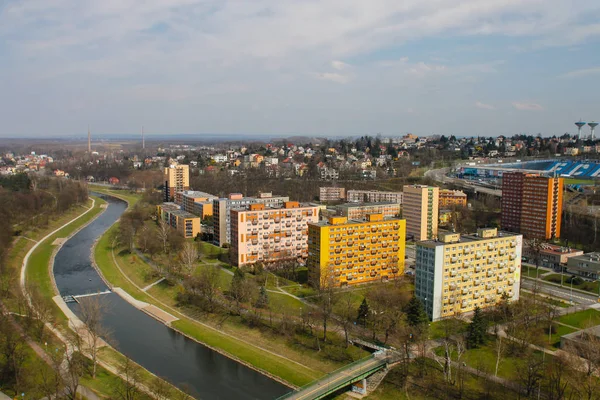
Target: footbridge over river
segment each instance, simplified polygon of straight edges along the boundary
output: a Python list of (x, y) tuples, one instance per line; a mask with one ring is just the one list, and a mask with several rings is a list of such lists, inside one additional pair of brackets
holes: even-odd
[(323, 377), (279, 398), (278, 400), (288, 399), (301, 400), (312, 400), (321, 399), (341, 389), (359, 381), (387, 367), (392, 358), (392, 352), (385, 350), (380, 350), (367, 357), (345, 366)]

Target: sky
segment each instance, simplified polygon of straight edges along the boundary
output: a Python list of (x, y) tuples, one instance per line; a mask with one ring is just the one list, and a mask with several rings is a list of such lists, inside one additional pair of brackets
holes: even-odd
[(575, 132), (574, 122), (600, 119), (600, 0), (249, 0), (101, 0), (0, 0), (0, 137), (50, 137), (85, 134), (89, 124), (93, 133), (134, 134), (144, 125), (147, 134), (247, 134), (337, 136), (373, 134), (400, 135), (409, 132), (419, 135), (443, 134), (490, 136), (521, 133), (549, 135)]

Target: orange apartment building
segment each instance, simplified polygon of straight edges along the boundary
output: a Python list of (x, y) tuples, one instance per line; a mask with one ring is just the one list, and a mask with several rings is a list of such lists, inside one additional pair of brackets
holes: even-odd
[(182, 165), (172, 165), (167, 168), (164, 168), (164, 201), (169, 202), (174, 199), (177, 192), (188, 190), (190, 189), (189, 180), (189, 166), (184, 164)]
[(349, 220), (343, 216), (331, 217), (326, 221), (308, 224), (309, 236), (309, 254), (307, 262), (309, 273), (309, 280), (314, 284), (322, 285), (332, 283), (336, 286), (345, 286), (377, 281), (388, 281), (404, 274), (406, 230), (406, 221), (398, 218), (386, 218), (381, 214), (368, 214), (363, 220)]
[(231, 209), (231, 244), (234, 255), (234, 263), (238, 266), (249, 265), (258, 262), (266, 264), (283, 260), (304, 261), (308, 255), (308, 223), (318, 222), (320, 209), (316, 206), (307, 206), (291, 201), (286, 201), (281, 207), (276, 206), (268, 207), (263, 203), (248, 204), (247, 209)]
[(454, 206), (459, 207), (467, 207), (467, 195), (463, 192), (458, 190), (440, 189), (439, 192), (439, 209), (453, 208)]
[(563, 196), (563, 178), (546, 177), (539, 174), (531, 173), (513, 172), (503, 174), (502, 181), (502, 193), (501, 216), (502, 226), (504, 230), (521, 233), (527, 238), (551, 239), (560, 237)]
[(187, 190), (185, 191), (177, 192), (175, 195), (175, 203), (181, 206), (186, 212), (196, 214), (198, 211), (198, 207), (196, 203), (206, 202), (210, 202), (210, 207), (205, 208), (202, 212), (204, 215), (199, 216), (204, 217), (208, 215), (212, 215), (212, 201), (218, 197), (205, 192), (197, 191)]

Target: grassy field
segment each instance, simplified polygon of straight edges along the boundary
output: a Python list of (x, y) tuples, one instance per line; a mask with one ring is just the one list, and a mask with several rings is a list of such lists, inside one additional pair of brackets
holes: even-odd
[[(113, 262), (111, 248), (110, 231), (118, 228), (115, 224), (99, 241), (95, 251), (96, 261), (104, 276), (115, 286), (120, 287), (137, 299), (143, 301), (154, 304), (182, 318), (171, 325), (187, 335), (211, 346), (219, 349), (256, 367), (281, 378), (293, 384), (301, 386), (323, 375), (323, 371), (291, 362), (284, 357), (302, 357), (290, 351), (283, 357), (265, 352), (260, 348), (254, 346), (249, 342), (237, 338), (249, 338), (248, 328), (244, 331), (235, 331), (235, 337), (211, 327), (188, 319), (175, 308), (176, 304), (175, 296), (179, 288), (163, 283), (155, 286), (145, 293), (126, 279)], [(124, 253), (120, 253), (116, 257), (119, 264), (139, 287), (149, 284), (144, 278), (150, 269), (139, 257)], [(329, 371), (335, 369), (338, 365), (329, 366), (313, 360), (312, 364)], [(222, 286), (228, 285), (231, 275), (222, 270)], [(265, 342), (266, 348), (273, 349), (274, 344), (273, 340)], [(279, 349), (280, 344), (275, 344), (278, 349), (277, 354), (286, 354)], [(257, 340), (252, 340), (252, 344), (257, 344)], [(226, 327), (230, 328), (232, 323), (228, 323)], [(303, 361), (312, 361), (309, 357)], [(268, 293), (273, 298), (274, 293)], [(233, 334), (234, 329), (228, 329)], [(282, 301), (286, 301), (281, 294)], [(225, 330), (225, 326), (220, 329)]]
[(592, 179), (591, 179), (571, 178), (564, 178), (564, 184), (572, 185), (577, 184), (588, 184), (592, 185), (596, 182)]
[(141, 198), (141, 194), (139, 194), (126, 190), (120, 190), (107, 188), (107, 187), (90, 184), (88, 184), (89, 190), (100, 193), (108, 194), (122, 199), (129, 203), (129, 207), (133, 207)]
[[(94, 208), (83, 216), (54, 234), (38, 246), (29, 258), (26, 278), (26, 282), (35, 282), (37, 291), (39, 290), (43, 297), (51, 306), (57, 323), (66, 331), (66, 318), (60, 310), (51, 299), (56, 294), (49, 273), (48, 267), (55, 247), (52, 243), (56, 238), (65, 238), (90, 221), (102, 212), (101, 205), (105, 203), (102, 199), (96, 198)], [(113, 396), (115, 383), (121, 378), (100, 367), (96, 380), (87, 375), (80, 380), (83, 385), (105, 396)], [(44, 229), (39, 229), (26, 233), (27, 237), (39, 239), (81, 214), (86, 210), (80, 206), (76, 206), (55, 219)], [(9, 258), (12, 267), (18, 270), (26, 253), (35, 245), (31, 240), (21, 239), (11, 250)], [(45, 362), (41, 359), (28, 347), (27, 352), (28, 363), (38, 365), (31, 369), (37, 375), (28, 377), (34, 381), (39, 380), (36, 376), (40, 373), (42, 368), (49, 368)], [(27, 398), (40, 398), (44, 396), (40, 393), (37, 394), (33, 391), (27, 391)], [(53, 343), (56, 339), (52, 336), (45, 339), (48, 343)], [(89, 200), (87, 207), (91, 207), (93, 201)], [(140, 399), (150, 399), (144, 395)]]
[(559, 320), (561, 323), (576, 327), (582, 329), (592, 326), (600, 324), (600, 312), (591, 308), (586, 310), (566, 315), (560, 317)]
[[(105, 203), (103, 200), (97, 198), (93, 209), (72, 223), (66, 226), (51, 236), (38, 246), (34, 252), (30, 255), (26, 273), (26, 284), (34, 283), (40, 294), (51, 304), (56, 318), (61, 321), (66, 321), (66, 317), (58, 308), (54, 306), (52, 299), (56, 294), (48, 269), (52, 254), (56, 246), (51, 243), (57, 238), (65, 238), (90, 221), (103, 211), (101, 205)], [(81, 209), (77, 211), (80, 213)]]

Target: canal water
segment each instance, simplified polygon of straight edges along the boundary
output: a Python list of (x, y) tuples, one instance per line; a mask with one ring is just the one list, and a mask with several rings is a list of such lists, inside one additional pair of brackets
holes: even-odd
[[(187, 388), (198, 399), (271, 399), (276, 398), (291, 390), (287, 387), (190, 339), (185, 337), (131, 305), (115, 293), (100, 295), (102, 301), (106, 303), (106, 312), (103, 318), (103, 326), (111, 333), (107, 340), (110, 344), (139, 364), (155, 374), (182, 388)], [(54, 273), (57, 285), (61, 295), (78, 295), (108, 290), (105, 284), (91, 264), (91, 249), (96, 239), (100, 236), (114, 223), (126, 209), (126, 203), (114, 197), (99, 195), (108, 202), (108, 208), (90, 224), (80, 231), (65, 243), (56, 255), (54, 263)], [(68, 303), (75, 314), (79, 314), (78, 303)]]

